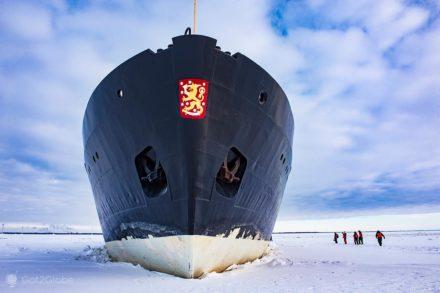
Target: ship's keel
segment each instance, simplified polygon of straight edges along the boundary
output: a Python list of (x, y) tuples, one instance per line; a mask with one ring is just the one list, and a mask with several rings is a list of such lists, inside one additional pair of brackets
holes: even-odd
[(123, 261), (141, 265), (146, 269), (158, 271), (186, 278), (197, 278), (209, 272), (222, 272), (230, 266), (234, 264), (240, 264), (254, 260), (263, 256), (267, 253), (268, 247), (268, 241), (260, 240), (242, 239), (195, 235), (184, 235), (180, 236), (172, 236), (143, 239), (134, 239), (132, 238), (107, 242), (106, 247), (111, 258), (115, 261)]

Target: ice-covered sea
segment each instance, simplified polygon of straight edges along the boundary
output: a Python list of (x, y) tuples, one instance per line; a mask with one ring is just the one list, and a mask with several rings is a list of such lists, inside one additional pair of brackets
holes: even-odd
[(383, 248), (379, 247), (372, 233), (364, 233), (364, 246), (356, 246), (350, 243), (346, 245), (332, 243), (332, 234), (275, 234), (270, 254), (262, 259), (246, 264), (232, 267), (224, 273), (211, 273), (200, 279), (189, 280), (147, 270), (130, 264), (109, 262), (104, 250), (102, 235), (18, 235), (0, 234), (0, 292), (152, 292), (330, 292), (440, 292), (440, 232), (392, 232), (386, 234)]

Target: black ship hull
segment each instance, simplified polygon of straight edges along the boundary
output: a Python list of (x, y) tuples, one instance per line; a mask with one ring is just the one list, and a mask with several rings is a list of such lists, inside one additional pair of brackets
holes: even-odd
[[(259, 66), (243, 55), (222, 52), (213, 38), (196, 35), (185, 35), (173, 39), (173, 45), (156, 53), (147, 50), (124, 62), (114, 70), (98, 85), (88, 104), (84, 119), (83, 129), (85, 166), (90, 180), (105, 241), (111, 243), (133, 239), (155, 239), (184, 236), (201, 236), (266, 242), (270, 240), (290, 170), (292, 155), (293, 117), (287, 98), (277, 82)], [(146, 267), (189, 277), (198, 276), (203, 271), (183, 273), (138, 261)], [(198, 105), (185, 112), (192, 84), (196, 84)], [(116, 259), (137, 262), (137, 256), (124, 257), (124, 247), (120, 246), (109, 253)], [(233, 263), (261, 256), (262, 252), (222, 264), (205, 270), (220, 270)]]

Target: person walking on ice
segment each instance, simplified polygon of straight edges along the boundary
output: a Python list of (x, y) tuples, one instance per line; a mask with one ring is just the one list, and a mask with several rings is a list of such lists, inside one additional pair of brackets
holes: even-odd
[(347, 234), (344, 230), (344, 232), (342, 232), (342, 236), (343, 238), (344, 244), (347, 244)]
[(363, 246), (363, 235), (361, 231), (359, 229), (358, 234), (358, 244), (362, 244)]
[(336, 245), (338, 243), (338, 239), (339, 237), (338, 233), (335, 232), (334, 235), (334, 241)]
[(382, 246), (382, 239), (385, 239), (385, 237), (383, 233), (378, 230), (376, 233), (376, 237), (380, 246)]
[(353, 235), (354, 243), (356, 245), (358, 245), (359, 244), (358, 239), (358, 235), (356, 231), (355, 231)]

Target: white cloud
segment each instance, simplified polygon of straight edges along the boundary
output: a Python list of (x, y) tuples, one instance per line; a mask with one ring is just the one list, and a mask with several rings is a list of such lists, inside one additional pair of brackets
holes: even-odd
[[(433, 48), (438, 48), (438, 41), (433, 35), (440, 33), (436, 22), (428, 29), (414, 33), (427, 22), (429, 11), (418, 7), (409, 7), (398, 1), (384, 1), (379, 3), (368, 1), (347, 2), (343, 1), (316, 1), (311, 3), (311, 9), (319, 10), (317, 17), (331, 20), (336, 28), (329, 29), (327, 24), (318, 29), (298, 28), (297, 23), (289, 29), (289, 40), (298, 47), (305, 58), (305, 66), (292, 82), (307, 84), (295, 92), (289, 92), (290, 96), (294, 96), (293, 105), (296, 121), (293, 176), (290, 182), (288, 194), (314, 195), (325, 190), (353, 187), (366, 184), (373, 186), (375, 181), (384, 174), (392, 174), (396, 177), (410, 179), (414, 184), (407, 182), (396, 187), (404, 186), (416, 189), (439, 188), (440, 182), (434, 179), (440, 169), (440, 151), (438, 145), (440, 134), (438, 130), (438, 102), (440, 80), (437, 67), (438, 57)], [(428, 172), (432, 176), (417, 177), (410, 166), (432, 163)], [(337, 28), (343, 22), (351, 23), (348, 27)], [(395, 67), (402, 62), (406, 68)], [(391, 46), (394, 51), (386, 51)]]
[(0, 25), (2, 34), (10, 34), (16, 37), (25, 39), (42, 40), (49, 38), (52, 34), (51, 16), (49, 11), (46, 8), (35, 5), (31, 2), (13, 1), (6, 3), (2, 3), (0, 11)]
[(0, 206), (1, 222), (18, 221), (29, 220), (34, 221), (50, 219), (54, 222), (56, 218), (60, 223), (70, 223), (74, 222), (83, 224), (96, 223), (97, 219), (94, 205), (91, 197), (83, 196), (88, 193), (89, 188), (87, 183), (77, 179), (72, 180), (64, 178), (62, 174), (59, 174), (39, 168), (27, 163), (23, 163), (13, 159), (0, 160), (0, 202), (3, 202)]

